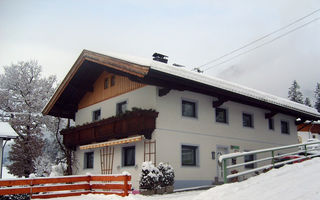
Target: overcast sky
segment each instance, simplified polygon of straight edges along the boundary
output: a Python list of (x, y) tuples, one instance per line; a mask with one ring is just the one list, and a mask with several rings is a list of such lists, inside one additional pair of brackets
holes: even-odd
[[(155, 51), (169, 56), (169, 62), (185, 65), (190, 69), (200, 66), (294, 21), (320, 8), (320, 0), (222, 0), (201, 1), (175, 0), (155, 1), (147, 0), (127, 1), (77, 0), (40, 0), (36, 1), (16, 0), (0, 0), (0, 66), (5, 66), (18, 61), (26, 61), (35, 58), (43, 67), (43, 71), (45, 75), (57, 74), (58, 80), (62, 80), (83, 49), (87, 49), (101, 53), (113, 53), (150, 58)], [(312, 97), (317, 82), (320, 82), (320, 19), (271, 43), (221, 65), (215, 66), (224, 59), (202, 68), (213, 67), (203, 73), (222, 78), (283, 97), (287, 97), (288, 89), (295, 78), (299, 82), (305, 96)], [(320, 16), (320, 11), (313, 15), (259, 43), (251, 48), (269, 41)], [(226, 60), (237, 54), (224, 58)], [(245, 52), (248, 48), (237, 53)]]

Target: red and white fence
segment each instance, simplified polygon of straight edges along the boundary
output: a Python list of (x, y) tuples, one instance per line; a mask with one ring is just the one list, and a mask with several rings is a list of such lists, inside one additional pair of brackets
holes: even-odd
[(127, 196), (130, 189), (131, 191), (131, 184), (129, 183), (131, 180), (131, 176), (125, 175), (90, 175), (86, 176), (69, 176), (49, 178), (34, 178), (20, 179), (0, 180), (0, 195), (19, 194), (29, 194), (33, 198), (52, 198), (56, 197), (77, 196), (84, 194), (116, 194), (122, 196)]

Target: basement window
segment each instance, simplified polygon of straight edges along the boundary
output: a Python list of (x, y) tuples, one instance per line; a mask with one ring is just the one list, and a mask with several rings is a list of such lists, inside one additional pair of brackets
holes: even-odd
[(182, 145), (182, 150), (181, 154), (182, 160), (182, 166), (197, 166), (198, 146), (184, 145)]
[(125, 166), (135, 166), (135, 146), (130, 146), (128, 147), (123, 147), (122, 150), (122, 165)]
[(94, 152), (85, 152), (84, 157), (84, 169), (92, 169), (94, 165)]
[[(248, 155), (244, 156), (244, 162), (248, 162), (256, 160), (255, 159), (255, 155), (253, 154)], [(254, 169), (255, 168), (255, 164), (253, 163), (251, 164), (249, 164), (245, 165), (245, 168), (248, 169)]]

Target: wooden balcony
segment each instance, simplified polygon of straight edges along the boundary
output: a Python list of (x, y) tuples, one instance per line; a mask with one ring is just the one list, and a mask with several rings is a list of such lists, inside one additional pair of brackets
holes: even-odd
[(151, 110), (134, 110), (119, 116), (112, 117), (88, 124), (83, 125), (62, 130), (61, 133), (63, 136), (63, 143), (69, 148), (73, 149), (77, 146), (106, 141), (113, 139), (120, 139), (125, 138), (136, 135), (143, 135), (147, 139), (151, 139), (151, 135), (156, 127), (156, 119), (158, 115), (158, 112)]

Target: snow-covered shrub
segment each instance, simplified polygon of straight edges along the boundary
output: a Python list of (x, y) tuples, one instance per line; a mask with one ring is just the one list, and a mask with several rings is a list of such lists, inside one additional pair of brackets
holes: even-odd
[(34, 169), (35, 167), (35, 172), (34, 172), (37, 177), (47, 177), (49, 176), (51, 172), (52, 166), (53, 165), (48, 155), (46, 154), (43, 155), (38, 157), (37, 157), (34, 162), (35, 164)]
[(158, 168), (162, 175), (160, 182), (161, 187), (170, 186), (172, 186), (174, 183), (175, 173), (174, 175), (174, 170), (171, 165), (167, 164), (169, 163), (164, 163), (160, 162), (158, 166)]
[(142, 173), (140, 174), (140, 178), (139, 185), (140, 189), (154, 189), (158, 187), (159, 185), (159, 180), (163, 179), (162, 178), (162, 175), (158, 168), (153, 165), (152, 162), (143, 162), (142, 165)]
[(64, 176), (65, 174), (65, 172), (67, 168), (67, 164), (65, 163), (60, 163), (57, 165), (52, 166), (52, 171), (51, 169), (50, 177), (60, 176)]

